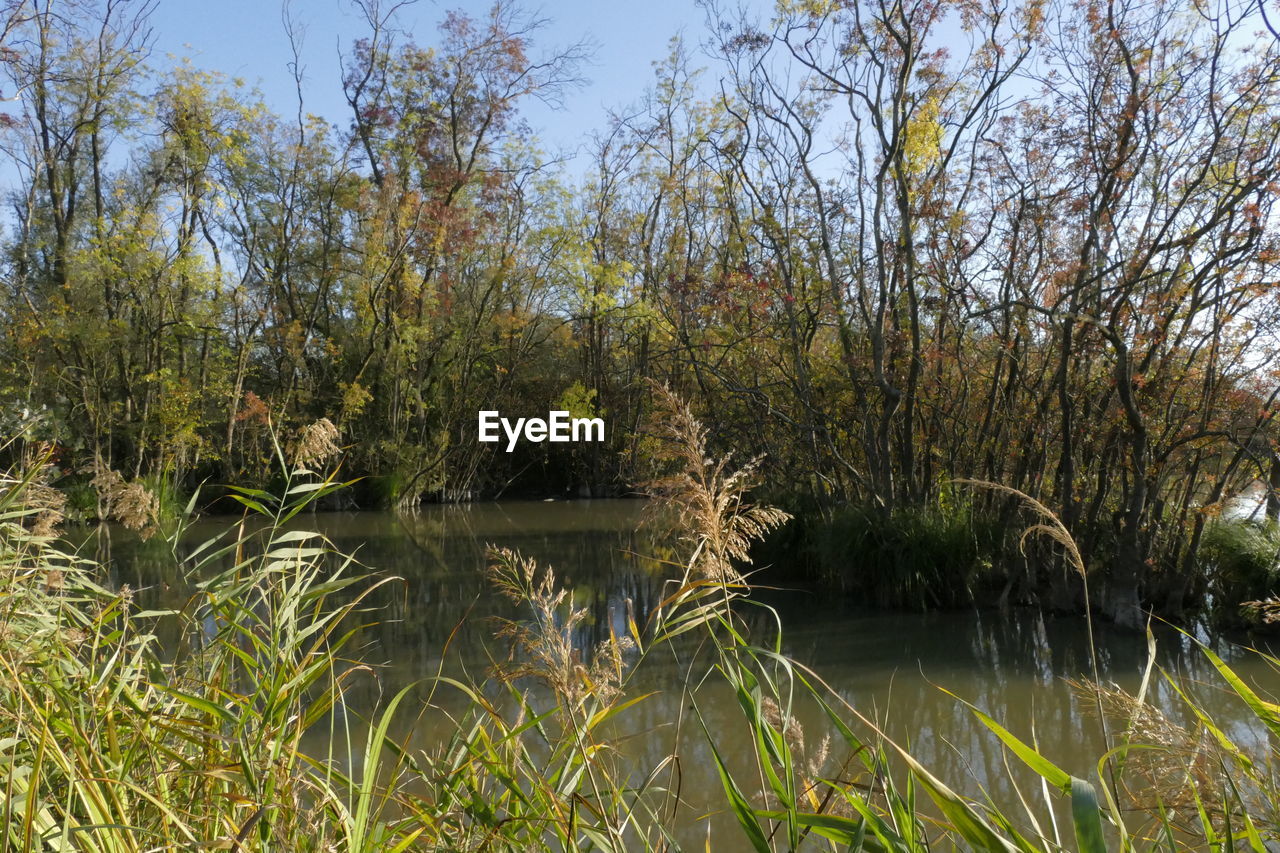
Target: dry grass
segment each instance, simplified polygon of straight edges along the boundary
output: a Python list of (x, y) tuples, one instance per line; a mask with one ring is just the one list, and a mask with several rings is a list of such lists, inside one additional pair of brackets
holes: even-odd
[(318, 466), (322, 466), (339, 456), (342, 451), (339, 443), (340, 433), (337, 427), (327, 418), (320, 419), (301, 428), (291, 443), (289, 456), (294, 467), (300, 469), (308, 469)]
[(1242, 602), (1240, 607), (1247, 624), (1265, 626), (1280, 624), (1280, 598), (1273, 597), (1266, 599)]
[(1162, 808), (1185, 814), (1195, 814), (1197, 800), (1220, 825), (1226, 808), (1224, 793), (1226, 756), (1204, 728), (1194, 731), (1170, 719), (1164, 712), (1115, 685), (1107, 686), (1088, 680), (1066, 679), (1067, 683), (1083, 699), (1082, 706), (1087, 710), (1101, 708), (1107, 718), (1122, 727), (1132, 748), (1126, 752), (1124, 784), (1128, 807), (1156, 814)]
[(130, 483), (117, 471), (104, 467), (97, 467), (90, 484), (97, 493), (104, 517), (112, 518), (127, 528), (139, 533), (143, 538), (148, 538), (157, 532), (160, 507), (159, 497), (137, 481)]
[(636, 647), (631, 637), (612, 637), (596, 645), (586, 662), (575, 641), (575, 633), (587, 615), (587, 610), (575, 606), (571, 594), (557, 585), (554, 572), (507, 548), (489, 549), (488, 575), (495, 588), (516, 604), (528, 607), (532, 613), (531, 621), (501, 619), (498, 636), (511, 642), (512, 659), (499, 669), (500, 676), (507, 681), (530, 676), (549, 686), (568, 708), (575, 711), (590, 697), (607, 704), (617, 696), (624, 674), (624, 654)]
[(649, 492), (675, 511), (677, 525), (693, 549), (687, 566), (694, 576), (734, 584), (742, 583), (743, 577), (736, 566), (750, 563), (749, 546), (791, 518), (789, 514), (777, 508), (752, 505), (744, 497), (756, 483), (762, 457), (757, 457), (736, 468), (731, 467), (731, 454), (713, 459), (707, 447), (707, 430), (694, 416), (688, 406), (665, 386), (653, 383), (656, 405), (652, 425), (653, 432), (662, 440), (661, 463), (675, 470), (648, 483)]

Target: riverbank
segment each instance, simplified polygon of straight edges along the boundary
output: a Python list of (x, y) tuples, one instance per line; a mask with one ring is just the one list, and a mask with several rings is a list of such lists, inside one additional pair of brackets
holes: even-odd
[[(4, 591), (7, 613), (44, 611), (46, 630), (7, 635), (5, 672), (29, 672), (30, 636), (68, 677), (9, 683), (0, 695), (14, 705), (4, 718), (28, 726), (13, 744), (57, 744), (52, 760), (18, 748), (11, 767), (38, 766), (35, 819), (11, 810), (5, 828), (15, 845), (39, 835), (87, 842), (74, 849), (101, 849), (108, 829), (60, 834), (91, 819), (117, 822), (114, 849), (142, 849), (139, 834), (303, 849), (387, 849), (403, 843), (443, 850), (488, 837), (524, 849), (653, 849), (676, 842), (693, 849), (711, 831), (718, 845), (825, 849), (831, 840), (897, 850), (917, 849), (903, 833), (933, 833), (935, 841), (1052, 850), (1073, 846), (1092, 851), (1094, 830), (1135, 851), (1166, 830), (1190, 848), (1229, 820), (1248, 819), (1264, 839), (1276, 831), (1256, 778), (1232, 756), (1265, 755), (1273, 713), (1238, 691), (1275, 673), (1273, 660), (1232, 649), (1227, 670), (1187, 635), (1164, 631), (1151, 662), (1140, 638), (1071, 620), (935, 613), (915, 617), (851, 612), (811, 590), (744, 589), (727, 576), (709, 584), (689, 548), (638, 528), (636, 502), (485, 505), (397, 515), (299, 513), (318, 490), (307, 487), (278, 502), (259, 495), (263, 523), (240, 531), (208, 518), (177, 541), (178, 557), (150, 544), (152, 565), (169, 567), (171, 600), (149, 609), (142, 598), (167, 583), (113, 557), (110, 590), (92, 584), (108, 567), (73, 563), (11, 523), (5, 528), (7, 564), (16, 569)], [(1128, 810), (1148, 794), (1173, 795), (1176, 789), (1154, 787), (1136, 758), (1127, 771), (1123, 812), (1107, 806), (1096, 760), (1139, 718), (1133, 741), (1207, 782), (1226, 778), (1243, 793), (1215, 798), (1199, 831), (1182, 802), (1172, 818)], [(1231, 736), (1235, 754), (1213, 746), (1213, 764), (1178, 765), (1197, 730), (1175, 721), (1192, 708)], [(1073, 791), (1031, 813), (1037, 836), (1018, 805), (1042, 776)], [(155, 654), (156, 621), (171, 618), (179, 657)], [(400, 578), (382, 586), (339, 555), (346, 550)], [(147, 801), (141, 779), (156, 774), (189, 781)], [(98, 813), (53, 796), (60, 779), (78, 778), (77, 791)], [(997, 714), (1006, 728), (994, 729), (935, 684)], [(1178, 693), (1228, 673), (1233, 693)], [(480, 542), (497, 540), (525, 557), (482, 555)], [(58, 698), (52, 716), (30, 714), (40, 696)], [(1105, 727), (1087, 713), (1092, 704), (1112, 715), (1137, 701)], [(507, 620), (506, 641), (493, 639), (494, 619)], [(115, 755), (122, 762), (107, 776), (99, 757)], [(1152, 680), (1152, 662), (1181, 678)], [(492, 566), (512, 600), (494, 594)], [(517, 654), (504, 666), (503, 645), (514, 641)], [(1034, 753), (1008, 732), (1038, 741)], [(554, 581), (531, 561), (556, 567)], [(192, 547), (221, 533), (217, 546)]]

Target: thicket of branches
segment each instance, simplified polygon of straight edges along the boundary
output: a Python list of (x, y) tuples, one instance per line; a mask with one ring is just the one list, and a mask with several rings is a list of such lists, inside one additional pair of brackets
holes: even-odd
[[(1204, 591), (1203, 545), (1221, 508), (1260, 480), (1280, 484), (1275, 448), (1278, 247), (1274, 211), (1280, 155), (1280, 46), (1258, 2), (782, 0), (770, 20), (748, 21), (710, 3), (703, 53), (675, 41), (636, 106), (603, 119), (580, 181), (533, 145), (520, 111), (533, 98), (554, 103), (581, 80), (583, 48), (543, 48), (538, 18), (504, 0), (485, 13), (447, 15), (429, 49), (395, 28), (395, 8), (361, 0), (368, 32), (348, 48), (341, 87), (351, 111), (332, 125), (305, 112), (281, 116), (220, 75), (188, 66), (154, 75), (146, 1), (9, 0), (4, 18), (5, 154), (14, 178), (4, 239), (0, 384), (6, 418), (41, 409), (71, 477), (88, 465), (186, 485), (202, 480), (253, 484), (270, 476), (268, 427), (332, 419), (372, 502), (491, 495), (532, 483), (600, 492), (638, 479), (652, 378), (679, 390), (709, 423), (713, 444), (765, 459), (770, 482), (819, 514), (852, 505), (883, 521), (954, 495), (957, 477), (1000, 483), (1035, 497), (1059, 515), (1091, 565), (1104, 567), (1107, 609), (1131, 621), (1142, 602), (1172, 609)], [(530, 417), (556, 407), (606, 417), (607, 445), (526, 445), (512, 455), (474, 440), (479, 408)], [(1079, 594), (1060, 560), (1044, 554), (1010, 584), (1068, 602)], [(997, 492), (972, 498), (987, 516), (1013, 518)]]

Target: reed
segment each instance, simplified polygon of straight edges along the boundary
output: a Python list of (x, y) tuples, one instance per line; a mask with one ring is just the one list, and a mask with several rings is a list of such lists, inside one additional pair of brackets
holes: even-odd
[[(990, 801), (962, 797), (812, 671), (782, 654), (780, 625), (768, 646), (753, 644), (734, 608), (721, 608), (707, 622), (716, 641), (717, 669), (733, 689), (755, 748), (755, 779), (735, 778), (715, 745), (719, 733), (708, 730), (728, 805), (751, 848), (759, 852), (810, 848), (910, 851), (945, 849), (1052, 851), (1063, 850), (1266, 849), (1280, 841), (1280, 790), (1275, 776), (1280, 730), (1280, 706), (1258, 694), (1208, 648), (1202, 649), (1229, 688), (1253, 712), (1256, 733), (1268, 734), (1265, 747), (1235, 743), (1171, 674), (1157, 670), (1151, 638), (1147, 676), (1137, 696), (1100, 683), (1095, 650), (1092, 679), (1077, 686), (1096, 709), (1111, 749), (1098, 758), (1096, 775), (1090, 780), (1075, 778), (979, 708), (969, 706), (975, 723), (999, 739), (1012, 757), (1038, 774), (1071, 814), (1072, 839), (1059, 832), (1055, 798), (1019, 791), (1024, 813), (1014, 814)], [(750, 480), (706, 477), (705, 433), (677, 399), (666, 397), (672, 436), (685, 446), (671, 457), (684, 466), (674, 501), (694, 543), (713, 542), (726, 521), (708, 521), (704, 507), (738, 507), (741, 496), (725, 501), (716, 486), (727, 481), (744, 492)], [(1087, 587), (1090, 572), (1065, 527), (1046, 507), (1019, 492), (989, 483), (969, 483), (1015, 496), (1034, 516), (1022, 536), (1044, 535), (1060, 547)], [(1145, 699), (1152, 677), (1167, 680), (1196, 725), (1181, 727)], [(821, 708), (834, 735), (809, 749), (791, 711), (802, 700)], [(714, 576), (743, 604), (748, 594), (740, 575), (721, 572)], [(1280, 661), (1261, 655), (1280, 673)]]
[[(102, 587), (99, 567), (58, 542), (48, 525), (56, 501), (39, 489), (38, 466), (0, 478), (0, 824), (5, 849), (21, 851), (285, 850), (383, 851), (680, 850), (680, 827), (702, 818), (681, 786), (690, 737), (702, 738), (718, 771), (724, 811), (737, 833), (708, 839), (708, 849), (922, 851), (961, 849), (1016, 851), (1267, 850), (1280, 843), (1279, 706), (1253, 689), (1207, 648), (1203, 652), (1269, 741), (1240, 743), (1241, 730), (1217, 724), (1177, 679), (1151, 662), (1137, 695), (1103, 684), (1097, 675), (1077, 687), (1107, 723), (1110, 747), (1090, 779), (1076, 778), (983, 710), (956, 699), (980, 727), (1044, 781), (1040, 790), (1019, 790), (1017, 811), (960, 793), (964, 780), (943, 780), (812, 670), (785, 655), (777, 616), (750, 598), (750, 545), (786, 522), (785, 512), (750, 504), (757, 463), (735, 466), (709, 452), (706, 432), (676, 397), (662, 390), (655, 432), (664, 469), (654, 486), (686, 547), (659, 606), (641, 623), (628, 611), (625, 631), (588, 648), (579, 630), (585, 613), (552, 570), (504, 549), (490, 552), (491, 582), (523, 613), (498, 626), (503, 647), (487, 672), (451, 677), (441, 671), (393, 695), (361, 726), (343, 698), (355, 678), (372, 677), (351, 643), (370, 618), (369, 596), (390, 578), (378, 578), (300, 522), (299, 514), (343, 484), (317, 470), (338, 448), (323, 424), (277, 453), (285, 484), (280, 494), (233, 488), (247, 515), (180, 560), (197, 593), (179, 612), (143, 611), (131, 590)], [(636, 677), (661, 656), (684, 672), (679, 718), (651, 731), (632, 720), (650, 699)], [(1037, 511), (1031, 530), (1053, 536), (1085, 579), (1088, 570), (1059, 524)], [(439, 746), (424, 750), (398, 733), (411, 721), (446, 733)], [(1182, 707), (1155, 708), (1148, 697), (1157, 678), (1168, 682)], [(725, 755), (726, 726), (742, 726), (749, 754)], [(179, 648), (160, 649), (155, 636), (160, 619), (178, 625)], [(709, 706), (713, 681), (734, 700), (731, 716)], [(800, 708), (818, 709), (825, 726), (799, 724)], [(646, 737), (655, 749), (627, 749), (627, 737)]]
[[(178, 613), (140, 610), (129, 587), (111, 590), (98, 584), (99, 568), (41, 531), (39, 502), (28, 501), (36, 470), (0, 479), (0, 779), (4, 794), (0, 825), (6, 850), (134, 851), (171, 849), (292, 850), (383, 849), (351, 843), (363, 835), (387, 835), (370, 813), (361, 827), (348, 811), (355, 785), (334, 769), (352, 756), (309, 757), (301, 748), (302, 737), (341, 704), (344, 685), (360, 667), (341, 657), (362, 601), (382, 580), (367, 579), (350, 558), (337, 559), (324, 536), (288, 524), (299, 512), (340, 484), (289, 465), (285, 491), (278, 499), (252, 489), (237, 492), (251, 517), (201, 545), (182, 563), (196, 583), (197, 595)], [(161, 651), (154, 632), (158, 620), (177, 622), (180, 648)], [(338, 604), (335, 593), (354, 589)]]

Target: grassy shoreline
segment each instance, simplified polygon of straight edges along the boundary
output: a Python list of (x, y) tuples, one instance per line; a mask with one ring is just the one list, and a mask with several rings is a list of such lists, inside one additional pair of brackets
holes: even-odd
[[(748, 632), (740, 610), (755, 606), (740, 571), (752, 544), (782, 523), (785, 514), (746, 502), (755, 471), (708, 459), (701, 426), (674, 401), (668, 423), (670, 473), (657, 490), (677, 508), (685, 543), (665, 600), (651, 618), (586, 649), (576, 644), (573, 630), (584, 612), (550, 570), (509, 551), (492, 553), (492, 580), (526, 615), (505, 624), (513, 656), (470, 681), (440, 674), (387, 698), (363, 727), (345, 726), (344, 688), (365, 670), (348, 645), (356, 625), (379, 618), (363, 606), (382, 579), (340, 554), (322, 535), (287, 525), (339, 485), (333, 478), (296, 469), (282, 495), (239, 489), (241, 502), (262, 525), (231, 525), (183, 561), (199, 592), (179, 614), (140, 611), (131, 590), (102, 588), (95, 566), (32, 528), (39, 511), (26, 500), (31, 477), (9, 477), (0, 486), (0, 775), (5, 793), (0, 831), (13, 850), (679, 850), (674, 824), (693, 815), (679, 785), (681, 756), (670, 733), (654, 733), (662, 758), (640, 767), (616, 747), (617, 726), (650, 698), (636, 691), (636, 674), (660, 658), (675, 660), (688, 675), (676, 731), (703, 732), (723, 787), (710, 793), (737, 828), (712, 840), (712, 849), (797, 850), (1049, 850), (1262, 849), (1280, 839), (1275, 739), (1260, 753), (1217, 725), (1187, 696), (1183, 708), (1154, 708), (1144, 696), (1152, 679), (1176, 680), (1151, 665), (1137, 694), (1082, 681), (1080, 693), (1096, 705), (1111, 747), (1090, 779), (1073, 778), (1035, 750), (1030, 733), (1012, 732), (975, 707), (971, 726), (999, 737), (1011, 763), (1023, 763), (1045, 781), (1016, 812), (958, 794), (805, 666), (783, 655), (780, 632), (764, 645)], [(1259, 695), (1205, 648), (1222, 681), (1253, 713), (1257, 729), (1280, 737), (1280, 706)], [(392, 737), (397, 723), (415, 715), (445, 729), (444, 745), (423, 753)], [(741, 726), (754, 745), (745, 775), (719, 752), (723, 725)], [(180, 619), (185, 645), (177, 657), (161, 655), (151, 629), (159, 617)], [(794, 718), (801, 702), (821, 709), (830, 737), (805, 739)], [(695, 685), (709, 678), (736, 700), (712, 715)], [(325, 754), (308, 754), (303, 738), (325, 732)]]

